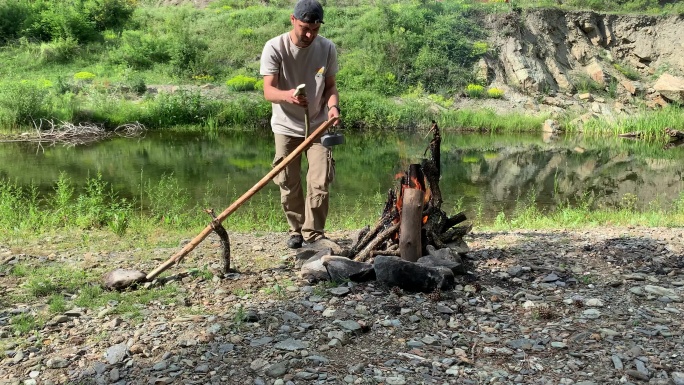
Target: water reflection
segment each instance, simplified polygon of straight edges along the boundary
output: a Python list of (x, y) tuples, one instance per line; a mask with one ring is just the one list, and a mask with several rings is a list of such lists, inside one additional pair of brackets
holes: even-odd
[[(442, 144), (442, 178), (440, 183), (447, 211), (459, 205), (472, 217), (477, 210), (489, 219), (500, 211), (511, 212), (519, 201), (533, 200), (540, 209), (550, 209), (562, 204), (583, 204), (593, 199), (594, 204), (612, 206), (628, 203), (637, 207), (656, 202), (666, 207), (684, 191), (684, 179), (681, 166), (684, 155), (683, 147), (665, 150), (660, 146), (625, 140), (598, 140), (540, 135), (481, 135), (444, 132)], [(158, 183), (164, 175), (173, 175), (196, 202), (207, 201), (215, 208), (222, 209), (251, 187), (269, 171), (273, 153), (272, 135), (269, 131), (224, 133), (212, 140), (194, 135), (149, 134), (145, 139), (117, 139), (82, 147), (46, 147), (42, 152), (33, 144), (6, 143), (0, 146), (0, 178), (25, 186), (34, 185), (44, 194), (50, 194), (60, 173), (65, 173), (78, 188), (82, 188), (87, 177), (100, 173), (121, 197), (144, 198), (140, 186)], [(386, 191), (397, 184), (394, 176), (423, 157), (430, 138), (423, 133), (390, 133), (346, 134), (347, 143), (334, 149), (338, 176), (333, 189), (333, 208), (339, 216), (348, 210), (380, 210)], [(270, 183), (264, 190), (277, 201), (276, 186)]]

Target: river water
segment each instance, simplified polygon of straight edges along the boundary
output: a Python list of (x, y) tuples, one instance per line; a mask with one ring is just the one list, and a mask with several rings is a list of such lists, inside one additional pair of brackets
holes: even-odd
[[(519, 202), (531, 203), (543, 210), (549, 210), (564, 204), (629, 205), (640, 208), (656, 204), (666, 208), (684, 192), (684, 147), (663, 150), (661, 145), (617, 139), (548, 138), (541, 135), (489, 135), (442, 132), (442, 178), (440, 182), (446, 212), (464, 209), (469, 217), (477, 215), (484, 219), (491, 219), (501, 212), (511, 213)], [(84, 146), (39, 146), (34, 143), (6, 143), (0, 145), (0, 178), (25, 187), (34, 186), (44, 196), (52, 193), (60, 173), (64, 173), (77, 188), (83, 188), (88, 177), (94, 177), (99, 173), (119, 196), (145, 200), (145, 186), (170, 177), (197, 202), (207, 200), (220, 212), (268, 173), (273, 156), (272, 133), (264, 131), (227, 131), (214, 138), (191, 134), (149, 133), (141, 139), (119, 138)], [(380, 212), (387, 190), (398, 185), (395, 175), (405, 170), (410, 163), (420, 163), (431, 137), (425, 132), (357, 133), (346, 132), (346, 144), (333, 148), (337, 164), (337, 178), (331, 190), (334, 215), (344, 216), (347, 211)], [(277, 187), (270, 183), (260, 194), (277, 208)]]

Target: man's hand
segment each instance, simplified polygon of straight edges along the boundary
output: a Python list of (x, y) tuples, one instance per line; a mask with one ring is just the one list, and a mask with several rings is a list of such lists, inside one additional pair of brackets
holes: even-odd
[(293, 89), (288, 91), (289, 95), (290, 95), (286, 102), (300, 106), (304, 108), (308, 107), (308, 101), (306, 95), (301, 93), (295, 96), (296, 90), (297, 89)]
[(334, 118), (338, 118), (338, 120), (332, 126), (336, 126), (340, 124), (340, 119), (339, 121), (340, 116), (340, 112), (339, 108), (335, 105), (328, 107), (328, 120), (330, 120)]

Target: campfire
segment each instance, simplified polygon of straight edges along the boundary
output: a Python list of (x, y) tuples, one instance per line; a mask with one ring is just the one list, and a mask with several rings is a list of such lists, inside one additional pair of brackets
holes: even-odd
[(398, 175), (399, 186), (388, 191), (386, 201), (380, 217), (373, 226), (367, 226), (359, 232), (357, 239), (349, 250), (321, 250), (314, 256), (315, 250), (303, 251), (297, 257), (302, 262), (300, 276), (313, 281), (321, 279), (362, 281), (374, 279), (387, 286), (413, 291), (431, 292), (451, 288), (454, 283), (454, 275), (466, 273), (460, 255), (466, 247), (462, 238), (472, 229), (471, 225), (459, 225), (467, 219), (463, 211), (450, 217), (441, 208), (443, 202), (439, 182), (441, 175), (440, 157), (441, 135), (437, 125), (434, 121), (430, 130), (433, 136), (423, 155), (428, 156), (419, 163), (410, 164), (407, 170)]
[(398, 256), (405, 260), (414, 262), (427, 253), (427, 246), (431, 245), (437, 249), (447, 248), (449, 244), (462, 241), (462, 237), (471, 230), (471, 226), (456, 226), (467, 219), (463, 211), (450, 217), (440, 208), (443, 202), (439, 182), (441, 176), (440, 157), (441, 136), (437, 124), (433, 122), (431, 130), (433, 137), (423, 155), (429, 154), (429, 157), (422, 160), (421, 164), (411, 164), (406, 172), (398, 175), (400, 182), (399, 188), (388, 190), (387, 199), (381, 217), (373, 227), (367, 227), (361, 231), (357, 241), (352, 247), (347, 256), (353, 260), (363, 262), (368, 261), (379, 255), (387, 255)]

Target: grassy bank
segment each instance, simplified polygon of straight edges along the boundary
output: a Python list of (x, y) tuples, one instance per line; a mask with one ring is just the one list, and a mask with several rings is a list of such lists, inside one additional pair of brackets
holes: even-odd
[[(57, 121), (98, 123), (110, 128), (136, 121), (151, 129), (166, 129), (180, 125), (194, 125), (196, 129), (210, 132), (236, 126), (267, 127), (271, 109), (261, 95), (258, 71), (261, 48), (266, 40), (288, 30), (292, 1), (272, 1), (265, 5), (258, 1), (214, 1), (204, 10), (186, 6), (158, 6), (157, 2), (128, 0), (70, 0), (29, 2), (24, 0), (1, 0), (0, 5), (0, 22), (0, 33), (0, 126), (5, 133), (17, 133), (32, 128), (35, 121), (46, 119)], [(487, 32), (480, 27), (483, 12), (510, 12), (531, 7), (559, 6), (553, 1), (475, 2), (459, 1), (429, 2), (397, 1), (393, 2), (341, 1), (326, 5), (326, 21), (321, 34), (335, 41), (340, 52), (340, 71), (338, 79), (347, 128), (368, 129), (399, 129), (420, 126), (434, 120), (446, 128), (497, 131), (537, 130), (545, 116), (516, 115), (501, 117), (489, 111), (457, 111), (453, 109), (453, 95), (460, 94), (473, 98), (506, 98), (501, 90), (485, 88), (473, 70), (475, 62), (492, 50), (485, 41)], [(676, 4), (658, 5), (656, 1), (598, 2), (576, 0), (563, 2), (562, 7), (570, 9), (584, 8), (631, 12), (677, 12), (681, 7)], [(168, 93), (175, 86), (186, 91)]]
[[(119, 198), (114, 190), (98, 176), (89, 179), (83, 192), (76, 193), (68, 178), (61, 176), (56, 182), (53, 195), (39, 196), (35, 188), (21, 188), (6, 181), (0, 181), (0, 242), (15, 246), (27, 239), (46, 237), (45, 234), (103, 232), (121, 237), (124, 249), (157, 243), (155, 238), (160, 232), (179, 235), (197, 232), (207, 225), (208, 217), (203, 212), (204, 207), (212, 207), (209, 202), (210, 190), (205, 201), (193, 205), (189, 194), (181, 188), (173, 177), (166, 177), (157, 182), (140, 186), (140, 197), (132, 199)], [(454, 213), (465, 210), (474, 226), (485, 229), (575, 228), (608, 225), (680, 226), (684, 223), (684, 194), (667, 207), (657, 202), (638, 202), (633, 195), (624, 197), (617, 207), (601, 207), (588, 196), (575, 205), (564, 204), (552, 211), (542, 211), (536, 208), (534, 197), (519, 200), (513, 213), (500, 212), (494, 219), (482, 216), (482, 204), (464, 208), (457, 204), (453, 209)], [(238, 232), (258, 231), (281, 232), (287, 231), (277, 197), (260, 193), (225, 220), (226, 227)], [(360, 228), (377, 220), (377, 213), (363, 206), (331, 207), (340, 214), (329, 225), (330, 230), (350, 230)], [(367, 197), (381, 207), (385, 197), (378, 195)], [(87, 247), (89, 240), (83, 234), (82, 244)]]

